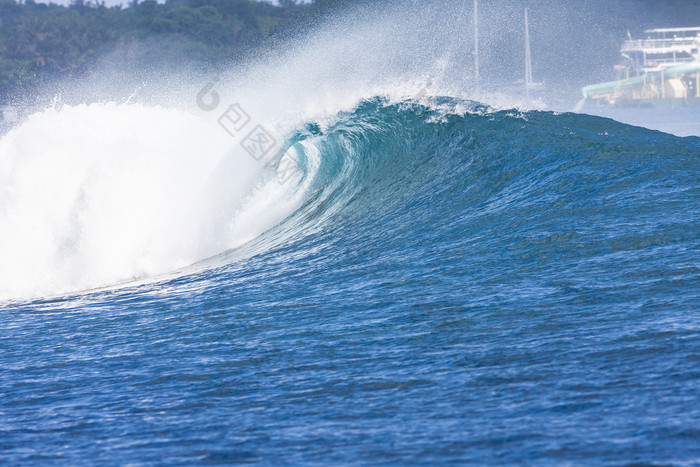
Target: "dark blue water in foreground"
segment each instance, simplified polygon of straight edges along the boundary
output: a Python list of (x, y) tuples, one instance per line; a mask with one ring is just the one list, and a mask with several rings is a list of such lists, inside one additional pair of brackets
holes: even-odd
[(700, 465), (700, 139), (672, 136), (589, 116), (551, 113), (479, 112), (447, 116), (416, 105), (388, 105), (379, 100), (365, 103), (322, 132), (313, 124), (293, 137), (322, 151), (322, 172), (305, 205), (275, 230), (191, 273), (153, 283), (50, 300), (3, 303), (0, 330), (0, 464), (40, 464), (439, 464), (456, 462), (486, 464)]

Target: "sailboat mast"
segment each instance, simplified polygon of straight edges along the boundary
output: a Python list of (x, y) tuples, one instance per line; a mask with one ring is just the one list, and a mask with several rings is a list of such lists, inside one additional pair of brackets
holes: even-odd
[(525, 83), (526, 97), (529, 102), (530, 98), (530, 89), (532, 81), (531, 53), (530, 46), (529, 26), (528, 17), (528, 10), (526, 7), (525, 12)]
[(475, 79), (477, 87), (480, 79), (479, 60), (479, 43), (478, 20), (478, 0), (474, 0), (474, 59)]

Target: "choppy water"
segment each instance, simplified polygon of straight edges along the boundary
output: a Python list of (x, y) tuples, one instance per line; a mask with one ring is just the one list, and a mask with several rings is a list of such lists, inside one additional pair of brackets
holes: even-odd
[[(19, 159), (0, 167), (7, 189), (0, 194), (4, 261), (0, 348), (0, 462), (8, 464), (210, 464), (248, 462), (271, 464), (438, 464), (456, 462), (495, 464), (700, 464), (700, 263), (700, 139), (676, 137), (591, 116), (542, 112), (493, 111), (469, 102), (439, 99), (430, 105), (369, 99), (325, 124), (309, 121), (288, 136), (298, 156), (298, 176), (283, 187), (271, 181), (256, 188), (257, 202), (202, 213), (197, 202), (175, 216), (162, 214), (163, 199), (124, 202), (126, 179), (136, 191), (141, 183), (116, 156), (108, 161), (110, 178), (89, 157), (72, 159), (81, 174), (60, 200), (22, 196), (26, 184)], [(217, 165), (174, 165), (157, 187), (183, 204)], [(9, 221), (51, 231), (25, 236), (42, 248), (36, 258)], [(99, 286), (134, 276), (150, 276), (146, 282), (84, 293), (69, 288)], [(239, 222), (204, 231), (222, 215), (244, 216), (257, 227), (242, 232)], [(18, 131), (3, 139), (4, 149), (28, 150)], [(167, 180), (189, 179), (198, 179), (179, 198)], [(220, 252), (213, 258), (169, 276), (159, 275)], [(102, 249), (114, 249), (99, 266), (89, 262)], [(99, 107), (64, 112), (127, 112)], [(43, 205), (40, 217), (19, 215)], [(194, 124), (181, 115), (172, 116), (184, 126)], [(119, 206), (139, 210), (134, 219)], [(176, 141), (168, 150), (171, 156), (182, 146)], [(126, 231), (120, 219), (138, 226)], [(41, 183), (52, 184), (49, 168)]]

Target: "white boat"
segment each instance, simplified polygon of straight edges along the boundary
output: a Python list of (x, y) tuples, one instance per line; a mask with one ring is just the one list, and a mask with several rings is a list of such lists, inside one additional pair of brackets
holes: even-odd
[(615, 67), (617, 80), (584, 87), (582, 91), (584, 98), (604, 105), (646, 107), (672, 107), (700, 105), (700, 27), (686, 28), (653, 29), (645, 31), (646, 38), (637, 40), (630, 38), (623, 43), (620, 51), (623, 61)]

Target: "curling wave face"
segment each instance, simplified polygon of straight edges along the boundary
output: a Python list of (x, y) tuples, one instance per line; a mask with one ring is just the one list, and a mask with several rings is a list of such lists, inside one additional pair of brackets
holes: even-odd
[[(522, 232), (525, 237), (559, 235), (582, 239), (600, 237), (612, 227), (588, 221), (608, 214), (598, 194), (628, 185), (629, 209), (644, 205), (646, 211), (675, 201), (673, 192), (663, 196), (640, 189), (634, 178), (644, 179), (650, 169), (689, 163), (695, 141), (686, 142), (592, 117), (541, 112), (493, 111), (474, 103), (444, 97), (422, 103), (374, 98), (322, 122), (301, 122), (285, 142), (297, 175), (280, 184), (273, 171), (235, 149), (210, 122), (177, 110), (133, 104), (98, 104), (47, 110), (34, 115), (0, 141), (0, 204), (1, 297), (10, 298), (53, 295), (91, 289), (170, 273), (252, 242), (246, 254), (254, 254), (355, 218), (366, 219), (382, 213), (375, 235), (388, 226), (398, 228), (455, 230), (447, 236), (466, 242), (502, 231)], [(560, 225), (551, 224), (562, 209), (572, 212), (586, 208), (563, 234)], [(668, 161), (652, 157), (661, 147), (678, 156)], [(597, 182), (587, 184), (582, 196), (581, 175)], [(405, 202), (417, 207), (400, 218)], [(201, 266), (220, 265), (226, 255)], [(478, 220), (479, 233), (468, 227)], [(633, 146), (620, 146), (642, 136)], [(535, 221), (545, 211), (547, 222)], [(557, 210), (543, 209), (553, 203)]]

